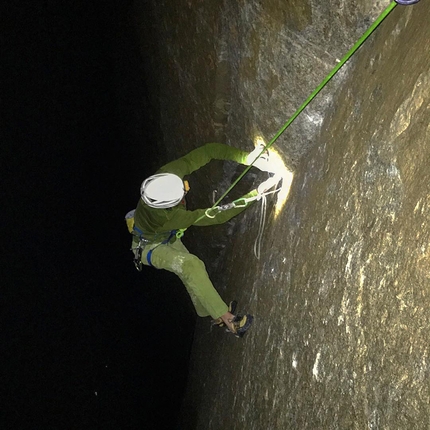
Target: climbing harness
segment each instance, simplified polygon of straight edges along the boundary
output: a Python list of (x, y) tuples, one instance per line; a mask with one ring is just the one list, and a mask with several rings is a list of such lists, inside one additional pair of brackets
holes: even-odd
[[(155, 242), (146, 239), (141, 235), (137, 237), (139, 237), (139, 241), (136, 247), (132, 247), (132, 249), (134, 256), (133, 262), (137, 270), (140, 271), (142, 270), (142, 257), (143, 249), (148, 245)], [(159, 243), (153, 248), (149, 250), (146, 256), (146, 260), (149, 266), (154, 267), (151, 261), (153, 251), (161, 245), (165, 245), (170, 242), (170, 240), (176, 235), (176, 230), (172, 230), (170, 233), (168, 238), (163, 241)], [(136, 226), (134, 231), (140, 231)]]
[(170, 241), (176, 234), (176, 230), (172, 230), (168, 238), (150, 250), (149, 251), (147, 254), (146, 259), (148, 263), (151, 267), (154, 267), (151, 261), (153, 251), (159, 247), (160, 245), (164, 245), (170, 242)]
[(139, 240), (136, 247), (131, 247), (134, 255), (133, 261), (135, 266), (138, 271), (142, 271), (142, 257), (143, 249), (148, 245), (157, 243), (157, 237), (164, 237), (169, 234), (168, 238), (159, 243), (147, 253), (146, 259), (148, 263), (148, 265), (153, 266), (151, 261), (152, 253), (158, 246), (167, 244), (176, 235), (176, 230), (156, 234), (154, 238), (150, 239), (144, 237), (144, 233), (134, 224), (134, 216), (135, 210), (131, 210), (126, 214), (125, 218), (128, 230), (131, 234)]
[[(285, 131), (299, 115), (310, 103), (345, 64), (375, 30), (394, 8), (397, 4), (406, 5), (411, 5), (416, 3), (420, 0), (396, 0), (391, 2), (389, 6), (385, 9), (369, 28), (359, 39), (347, 53), (332, 70), (290, 118), (279, 130), (267, 145), (263, 145), (261, 151), (256, 157), (244, 170), (219, 199), (214, 203), (212, 207), (207, 210), (203, 216), (196, 221), (197, 222), (205, 216), (211, 217), (211, 211), (218, 207), (220, 203), (230, 192), (237, 184), (248, 172), (254, 164), (275, 142)], [(186, 229), (179, 229), (176, 234), (179, 239), (183, 236)], [(262, 208), (262, 213), (265, 212), (265, 208)], [(259, 253), (259, 244), (256, 249)]]

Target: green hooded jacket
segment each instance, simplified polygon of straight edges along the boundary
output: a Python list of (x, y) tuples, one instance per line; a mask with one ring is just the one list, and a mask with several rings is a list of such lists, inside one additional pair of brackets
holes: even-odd
[[(142, 231), (144, 238), (151, 242), (161, 242), (165, 240), (169, 237), (172, 230), (184, 229), (193, 225), (202, 226), (206, 226), (224, 223), (243, 211), (246, 207), (233, 208), (217, 213), (212, 219), (204, 215), (207, 209), (199, 209), (192, 211), (186, 210), (185, 205), (181, 204), (169, 209), (152, 208), (145, 204), (141, 198), (138, 203), (134, 216), (135, 227)], [(182, 179), (186, 176), (197, 170), (214, 159), (221, 160), (231, 160), (241, 164), (247, 165), (246, 160), (248, 153), (227, 145), (216, 143), (209, 143), (192, 151), (186, 155), (161, 167), (156, 173), (172, 173), (178, 176)], [(257, 191), (254, 190), (244, 196), (245, 198), (252, 197), (257, 195)]]

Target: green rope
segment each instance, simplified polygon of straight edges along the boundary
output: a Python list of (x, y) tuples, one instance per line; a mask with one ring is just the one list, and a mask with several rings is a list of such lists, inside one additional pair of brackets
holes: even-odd
[[(398, 4), (393, 0), (388, 7), (382, 12), (376, 20), (332, 70), (313, 92), (297, 110), (291, 117), (279, 130), (266, 146), (262, 150), (260, 154), (256, 158), (241, 174), (231, 185), (227, 190), (213, 205), (210, 209), (214, 209), (218, 205), (246, 174), (251, 168), (255, 161), (266, 151), (271, 147), (274, 143), (284, 132), (298, 116), (309, 104), (352, 56), (361, 46), (366, 40), (376, 29), (394, 8)], [(179, 229), (177, 235), (178, 238), (182, 237), (186, 229)], [(200, 221), (205, 216), (201, 216), (196, 222)]]

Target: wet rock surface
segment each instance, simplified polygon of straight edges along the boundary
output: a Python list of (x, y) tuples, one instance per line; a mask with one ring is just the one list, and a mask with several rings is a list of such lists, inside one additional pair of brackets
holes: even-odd
[[(228, 225), (212, 229), (192, 229), (187, 234), (191, 249), (202, 257), (224, 300), (238, 299), (240, 309), (255, 314), (255, 325), (242, 341), (220, 330), (210, 329), (208, 320), (198, 320), (192, 356), (189, 385), (183, 408), (183, 429), (287, 429), (424, 429), (430, 425), (429, 355), (430, 257), (429, 239), (430, 85), (430, 3), (423, 1), (414, 6), (395, 8), (354, 57), (274, 146), (295, 174), (288, 201), (277, 218), (271, 201), (260, 260), (255, 259), (252, 250), (258, 227), (259, 207), (255, 205)], [(173, 158), (207, 141), (219, 140), (247, 150), (256, 134), (269, 140), (389, 2), (327, 2), (322, 6), (312, 2), (229, 2), (165, 1), (157, 3), (158, 17), (163, 23), (158, 37), (168, 45), (160, 48), (160, 62), (164, 67), (161, 97), (164, 143)], [(224, 178), (224, 187), (234, 175), (234, 166), (204, 171), (195, 187), (195, 205), (209, 204), (213, 181)]]

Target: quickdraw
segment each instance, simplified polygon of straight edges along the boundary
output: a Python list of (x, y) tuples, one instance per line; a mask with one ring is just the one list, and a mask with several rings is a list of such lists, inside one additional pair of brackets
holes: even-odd
[[(249, 203), (254, 201), (258, 201), (270, 194), (278, 193), (282, 188), (278, 188), (272, 191), (268, 191), (259, 194), (255, 196), (246, 198), (244, 197), (238, 199), (230, 203), (219, 206), (216, 206), (209, 208), (205, 211), (205, 215), (209, 218), (213, 219), (219, 213), (223, 211), (235, 208), (241, 208), (246, 207)], [(214, 211), (217, 213), (213, 214), (210, 212)]]

